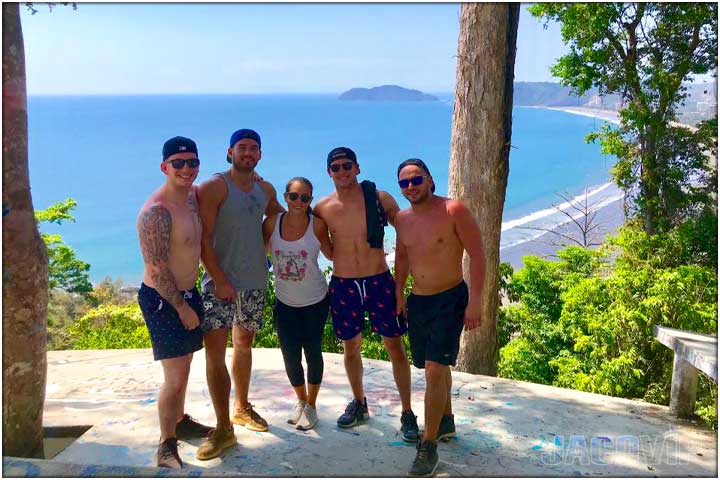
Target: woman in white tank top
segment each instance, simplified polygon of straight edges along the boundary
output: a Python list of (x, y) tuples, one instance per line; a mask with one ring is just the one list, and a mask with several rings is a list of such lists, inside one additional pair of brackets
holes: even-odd
[[(296, 393), (298, 400), (288, 419), (288, 423), (295, 424), (302, 430), (313, 428), (318, 421), (316, 401), (323, 375), (322, 337), (329, 310), (328, 284), (318, 265), (318, 256), (320, 251), (332, 261), (332, 248), (327, 225), (322, 219), (313, 216), (309, 205), (312, 199), (312, 184), (307, 178), (295, 177), (287, 183), (284, 197), (288, 206), (288, 212), (267, 217), (263, 223), (263, 235), (266, 246), (272, 255), (276, 298), (274, 310), (274, 319), (288, 377)], [(308, 364), (307, 385), (301, 361), (303, 349)]]

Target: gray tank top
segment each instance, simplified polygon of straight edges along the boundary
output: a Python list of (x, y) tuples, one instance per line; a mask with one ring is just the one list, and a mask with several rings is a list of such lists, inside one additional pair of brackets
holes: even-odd
[[(267, 195), (258, 182), (254, 182), (251, 192), (245, 192), (235, 185), (227, 172), (216, 174), (224, 179), (228, 189), (227, 197), (219, 209), (215, 224), (213, 243), (220, 267), (236, 290), (268, 289), (268, 269), (262, 233), (262, 222), (269, 200)], [(203, 292), (209, 290), (207, 286), (212, 280), (206, 271), (202, 279)]]

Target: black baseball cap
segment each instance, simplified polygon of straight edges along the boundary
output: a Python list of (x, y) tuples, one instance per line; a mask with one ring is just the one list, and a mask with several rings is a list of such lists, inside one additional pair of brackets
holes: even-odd
[(342, 158), (346, 158), (356, 163), (357, 163), (357, 158), (355, 152), (349, 148), (345, 147), (337, 147), (330, 151), (327, 157), (327, 167), (329, 168), (331, 163), (336, 160)]
[(196, 143), (192, 140), (186, 137), (181, 136), (177, 136), (168, 140), (164, 143), (162, 151), (163, 161), (174, 154), (181, 153), (190, 152), (198, 154)]
[[(425, 162), (418, 158), (411, 158), (402, 162), (399, 166), (397, 170), (397, 175), (399, 179), (399, 174), (402, 169), (407, 166), (412, 165), (417, 166), (421, 168), (426, 172), (428, 176), (432, 178), (432, 176)], [(431, 192), (434, 193), (435, 189), (434, 180), (431, 188)]]

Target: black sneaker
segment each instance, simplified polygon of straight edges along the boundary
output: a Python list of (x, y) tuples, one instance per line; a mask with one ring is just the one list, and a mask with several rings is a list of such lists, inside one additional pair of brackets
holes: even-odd
[(441, 440), (445, 442), (449, 441), (450, 438), (456, 436), (456, 431), (454, 421), (454, 414), (445, 414), (442, 418), (439, 427), (437, 435), (437, 440)]
[(365, 397), (362, 403), (356, 399), (353, 399), (346, 408), (345, 412), (337, 419), (337, 425), (342, 428), (349, 428), (368, 420), (369, 416), (366, 398)]
[(408, 411), (402, 412), (401, 419), (401, 429), (402, 439), (407, 442), (414, 443), (418, 441), (419, 435), (419, 428), (417, 422), (417, 418), (411, 410), (406, 410)]
[(184, 466), (183, 465), (177, 450), (177, 438), (172, 437), (159, 444), (157, 455), (157, 467), (180, 469)]
[(439, 458), (437, 454), (437, 443), (429, 440), (419, 440), (417, 444), (417, 453), (411, 468), (408, 473), (409, 476), (418, 476), (416, 477), (433, 476), (439, 462)]
[(188, 414), (184, 414), (183, 418), (176, 424), (176, 436), (178, 439), (191, 438), (202, 438), (207, 437), (212, 429), (212, 427), (201, 424)]

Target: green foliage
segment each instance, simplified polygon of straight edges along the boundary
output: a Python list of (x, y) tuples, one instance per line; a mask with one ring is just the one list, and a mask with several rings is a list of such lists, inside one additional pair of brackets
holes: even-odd
[[(695, 257), (693, 252), (682, 248), (682, 236), (675, 232), (650, 236), (631, 224), (622, 228), (619, 235), (598, 251), (588, 251), (573, 246), (559, 252), (560, 261), (555, 262), (526, 256), (523, 268), (513, 274), (508, 283), (508, 295), (518, 303), (503, 308), (501, 316), (514, 336), (500, 351), (498, 372), (501, 376), (614, 396), (620, 396), (667, 404), (669, 398), (673, 353), (654, 339), (652, 326), (659, 325), (702, 333), (715, 333), (717, 329), (717, 272), (712, 268), (687, 262)], [(698, 391), (698, 412), (712, 425), (718, 423), (714, 400), (717, 396), (717, 385), (706, 385)]]
[[(88, 272), (90, 268), (89, 264), (78, 259), (73, 248), (64, 243), (60, 235), (43, 233), (42, 237), (47, 248), (49, 264), (49, 290), (60, 289), (70, 292), (86, 295), (92, 291), (92, 286), (90, 282)], [(65, 221), (76, 221), (71, 213), (77, 204), (73, 199), (69, 198), (50, 206), (44, 210), (35, 211), (35, 217), (38, 224), (45, 222), (60, 225)]]
[(550, 71), (579, 96), (596, 87), (600, 95), (618, 94), (622, 100), (619, 127), (604, 126), (602, 130), (589, 136), (588, 141), (599, 141), (604, 152), (617, 156), (618, 160), (612, 172), (616, 183), (625, 190), (632, 207), (631, 211), (643, 219), (643, 228), (647, 233), (666, 232), (690, 218), (705, 206), (715, 203), (708, 194), (712, 189), (714, 175), (708, 164), (707, 153), (717, 149), (717, 129), (710, 126), (693, 131), (673, 125), (678, 109), (687, 97), (686, 83), (695, 75), (709, 73), (717, 68), (718, 36), (717, 3), (537, 3), (528, 8), (532, 15), (547, 22), (560, 21), (563, 41), (569, 46), (569, 52), (560, 58)]
[(151, 348), (151, 344), (148, 331), (137, 303), (131, 303), (121, 306), (110, 304), (105, 304), (90, 310), (73, 324), (69, 329), (70, 334), (76, 338), (73, 349), (118, 349), (141, 348)]

